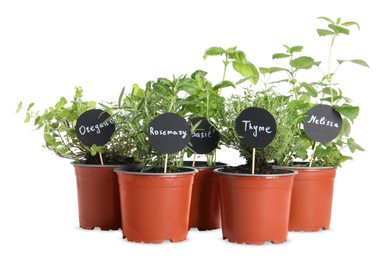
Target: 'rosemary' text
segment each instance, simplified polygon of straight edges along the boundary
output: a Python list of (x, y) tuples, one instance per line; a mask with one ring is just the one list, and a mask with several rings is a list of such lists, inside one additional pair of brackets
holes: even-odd
[(157, 135), (167, 136), (171, 135), (176, 136), (181, 136), (183, 140), (184, 139), (185, 139), (187, 135), (187, 131), (177, 130), (156, 130), (152, 127), (150, 127), (149, 130), (150, 135), (152, 135), (159, 136)]

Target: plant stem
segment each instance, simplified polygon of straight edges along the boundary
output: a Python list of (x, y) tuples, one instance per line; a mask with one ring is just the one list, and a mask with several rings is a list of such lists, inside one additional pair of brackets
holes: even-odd
[(329, 103), (333, 104), (334, 101), (333, 96), (332, 79), (333, 75), (331, 75), (331, 60), (333, 49), (333, 47), (336, 36), (334, 35), (332, 38), (330, 46), (329, 54), (328, 59), (328, 82), (330, 90), (330, 96), (331, 102)]
[(312, 167), (313, 162), (315, 153), (316, 152), (317, 142), (313, 142), (312, 151), (311, 158), (309, 163), (309, 167)]

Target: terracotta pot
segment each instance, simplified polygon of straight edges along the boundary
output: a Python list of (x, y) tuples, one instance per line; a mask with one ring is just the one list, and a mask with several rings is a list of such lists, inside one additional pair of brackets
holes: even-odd
[(141, 173), (134, 171), (127, 167), (122, 167), (115, 170), (118, 176), (121, 203), (122, 225), (122, 231), (123, 237), (129, 241), (151, 243), (160, 243), (167, 239), (173, 242), (184, 241), (187, 237), (189, 226), (189, 214), (193, 180), (197, 169), (186, 167), (180, 167), (178, 173)]
[[(214, 166), (207, 166), (207, 162), (195, 162), (195, 167), (199, 172), (195, 174), (192, 192), (189, 223), (190, 228), (196, 228), (201, 231), (206, 230), (211, 230), (220, 228), (221, 220), (218, 181), (217, 176), (214, 170), (227, 164), (218, 163)], [(188, 161), (184, 165), (192, 165), (192, 162)]]
[(288, 167), (297, 170), (299, 174), (295, 176), (293, 187), (289, 220), (289, 231), (317, 231), (321, 229), (326, 230), (330, 228), (331, 214), (334, 185), (334, 180), (336, 173), (336, 168), (332, 167)]
[(291, 193), (294, 176), (297, 172), (293, 171), (288, 174), (271, 175), (243, 174), (224, 173), (219, 169), (214, 171), (218, 174), (220, 186), (220, 192), (222, 229), (223, 239), (228, 239), (229, 242), (252, 244), (264, 244), (267, 240), (275, 244), (285, 242), (288, 236), (288, 225)]
[(114, 170), (117, 166), (89, 165), (73, 163), (75, 171), (77, 186), (79, 221), (80, 227), (84, 229), (93, 229), (98, 226), (101, 230), (116, 230), (121, 228), (121, 221), (120, 202), (117, 176)]

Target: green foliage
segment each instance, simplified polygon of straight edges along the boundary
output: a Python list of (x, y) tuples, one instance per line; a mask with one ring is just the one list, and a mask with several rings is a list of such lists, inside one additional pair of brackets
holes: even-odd
[[(285, 52), (273, 54), (273, 59), (284, 59), (288, 61), (288, 67), (281, 69), (286, 72), (287, 77), (277, 81), (289, 83), (292, 100), (296, 106), (299, 114), (303, 115), (316, 104), (326, 104), (331, 105), (334, 109), (340, 113), (343, 119), (343, 125), (342, 130), (338, 137), (332, 141), (327, 143), (316, 143), (308, 139), (302, 129), (303, 118), (301, 116), (299, 121), (293, 121), (299, 126), (297, 131), (296, 141), (293, 145), (293, 149), (292, 160), (303, 160), (310, 161), (310, 165), (319, 166), (340, 166), (344, 162), (353, 158), (345, 153), (365, 150), (350, 136), (353, 123), (358, 116), (360, 111), (359, 107), (351, 104), (352, 100), (344, 95), (338, 83), (334, 81), (338, 71), (342, 64), (347, 63), (369, 67), (367, 63), (360, 59), (342, 60), (344, 59), (336, 59), (336, 66), (333, 60), (333, 49), (335, 41), (339, 36), (348, 35), (351, 33), (350, 27), (355, 26), (360, 29), (359, 23), (353, 22), (342, 22), (340, 18), (335, 21), (327, 17), (320, 17), (318, 18), (326, 22), (326, 28), (316, 30), (320, 37), (330, 37), (330, 42), (328, 50), (328, 60), (324, 63), (316, 60), (312, 57), (301, 55), (303, 48), (299, 46), (290, 47), (285, 45)], [(301, 70), (314, 70), (322, 74), (321, 78), (318, 78), (314, 81), (305, 81), (302, 77)]]
[[(184, 118), (188, 117), (189, 113), (197, 112), (196, 100), (190, 97), (200, 96), (204, 82), (199, 85), (197, 81), (202, 78), (201, 76), (202, 72), (197, 71), (195, 75), (197, 79), (185, 76), (174, 77), (170, 79), (164, 77), (148, 81), (144, 89), (140, 88), (137, 84), (133, 84), (130, 94), (124, 94), (125, 88), (120, 95), (120, 99), (117, 106), (113, 106), (114, 118), (122, 118), (122, 123), (119, 127), (134, 133), (132, 137), (133, 144), (135, 148), (134, 155), (137, 160), (145, 166), (141, 169), (144, 171), (157, 168), (163, 168), (165, 161), (165, 155), (153, 149), (149, 142), (148, 131), (150, 122), (158, 116), (164, 113), (171, 112), (178, 114)], [(176, 167), (183, 165), (184, 157), (184, 151), (168, 155), (168, 172), (175, 171)]]
[(224, 70), (223, 74), (222, 81), (224, 81), (226, 77), (227, 67), (231, 63), (234, 70), (244, 77), (244, 79), (248, 79), (252, 84), (257, 84), (259, 78), (259, 74), (258, 70), (253, 63), (247, 60), (247, 58), (244, 52), (236, 49), (238, 47), (233, 47), (226, 49), (219, 47), (210, 47), (205, 51), (204, 58), (205, 60), (209, 56), (224, 56), (223, 65), (224, 63)]
[(251, 107), (257, 107), (266, 109), (272, 114), (276, 121), (277, 127), (277, 133), (272, 142), (266, 148), (256, 148), (256, 172), (260, 172), (260, 168), (270, 163), (281, 164), (281, 165), (289, 163), (287, 160), (292, 152), (292, 146), (295, 137), (291, 122), (298, 119), (298, 115), (294, 109), (293, 105), (290, 101), (288, 96), (282, 95), (271, 88), (258, 91), (254, 91), (246, 87), (242, 94), (233, 94), (225, 101), (225, 108), (220, 112), (216, 122), (221, 133), (224, 144), (229, 147), (240, 152), (241, 157), (245, 159), (248, 165), (252, 165), (252, 149), (243, 144), (239, 135), (236, 130), (235, 123), (237, 116), (245, 109)]
[[(75, 129), (75, 125), (78, 118), (82, 113), (90, 109), (96, 108), (97, 104), (95, 101), (83, 101), (83, 89), (80, 87), (76, 87), (73, 99), (69, 103), (65, 97), (61, 97), (56, 104), (45, 109), (44, 112), (33, 111), (34, 103), (29, 104), (25, 111), (25, 122), (34, 124), (37, 130), (43, 130), (43, 136), (45, 143), (44, 147), (52, 151), (59, 157), (70, 159), (78, 163), (97, 164), (101, 164), (98, 153), (103, 154), (103, 158), (105, 164), (121, 164), (130, 161), (130, 149), (127, 149), (125, 139), (127, 138), (126, 133), (120, 132), (116, 132), (109, 143), (102, 147), (93, 146), (89, 147), (85, 146), (78, 140)], [(19, 102), (16, 113), (20, 113), (23, 108), (22, 102)], [(35, 120), (31, 123), (31, 119)]]

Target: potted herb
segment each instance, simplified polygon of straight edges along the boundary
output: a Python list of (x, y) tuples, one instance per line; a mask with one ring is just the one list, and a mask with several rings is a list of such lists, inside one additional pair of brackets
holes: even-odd
[[(135, 131), (136, 156), (142, 163), (141, 167), (135, 167), (129, 166), (117, 168), (121, 202), (122, 222), (122, 229), (123, 237), (132, 242), (160, 243), (166, 240), (176, 242), (186, 240), (189, 228), (189, 214), (193, 180), (197, 169), (183, 166), (184, 156), (183, 150), (189, 142), (191, 135), (191, 126), (184, 117), (184, 111), (183, 104), (187, 104), (184, 95), (190, 91), (192, 80), (184, 76), (171, 79), (160, 78), (155, 81), (149, 81), (144, 90), (135, 84), (130, 94), (121, 93), (119, 105), (114, 113), (127, 118), (120, 127)], [(131, 100), (137, 100), (134, 104)]]
[(291, 113), (292, 109), (289, 97), (281, 94), (268, 87), (264, 77), (260, 79), (260, 74), (267, 75), (267, 70), (262, 68), (260, 73), (252, 63), (248, 61), (244, 53), (233, 48), (225, 50), (217, 47), (210, 49), (214, 55), (225, 55), (227, 61), (223, 64), (233, 63), (233, 68), (245, 77), (236, 84), (247, 82), (254, 84), (263, 82), (262, 88), (254, 91), (249, 87), (245, 88), (242, 94), (234, 94), (227, 98), (223, 109), (215, 119), (215, 124), (221, 135), (222, 142), (228, 147), (239, 151), (241, 157), (246, 160), (246, 164), (242, 165), (225, 166), (216, 170), (219, 178), (221, 205), (222, 229), (223, 238), (231, 242), (254, 244), (262, 244), (268, 241), (275, 243), (280, 243), (287, 240), (291, 190), (294, 176), (298, 172), (291, 170), (274, 169), (272, 165), (285, 159), (290, 152), (294, 137), (293, 130), (288, 125), (297, 113)]
[[(201, 231), (204, 230), (210, 230), (220, 228), (221, 223), (219, 197), (217, 174), (213, 171), (217, 168), (227, 164), (217, 161), (216, 153), (219, 149), (220, 143), (220, 136), (213, 125), (212, 118), (224, 108), (224, 98), (220, 94), (221, 88), (230, 87), (232, 83), (223, 82), (214, 86), (206, 79), (207, 72), (200, 70), (196, 70), (191, 76), (192, 81), (191, 90), (188, 96), (185, 100), (189, 102), (185, 106), (185, 113), (191, 124), (195, 129), (192, 133), (191, 139), (186, 149), (184, 164), (195, 168), (199, 171), (195, 175), (192, 191), (189, 224), (191, 228), (196, 228)], [(198, 160), (199, 156), (205, 157), (205, 160)]]
[[(309, 56), (302, 55), (303, 46), (285, 46), (286, 52), (273, 54), (274, 59), (284, 59), (289, 61), (289, 68), (278, 68), (278, 71), (285, 71), (288, 77), (280, 81), (290, 83), (290, 91), (292, 102), (297, 108), (300, 116), (298, 121), (294, 121), (297, 126), (296, 137), (293, 144), (293, 151), (288, 161), (291, 169), (296, 169), (299, 173), (295, 178), (293, 189), (289, 225), (289, 229), (297, 231), (314, 231), (329, 229), (330, 225), (334, 182), (337, 167), (341, 167), (344, 162), (352, 159), (350, 153), (364, 150), (354, 139), (351, 135), (352, 126), (359, 113), (359, 107), (352, 104), (352, 100), (344, 94), (339, 85), (335, 80), (338, 72), (342, 65), (349, 63), (369, 67), (365, 61), (358, 59), (345, 60), (341, 59), (334, 60), (333, 48), (339, 36), (349, 35), (352, 27), (360, 28), (357, 22), (344, 22), (339, 18), (335, 20), (325, 17), (318, 17), (328, 24), (326, 28), (316, 30), (319, 36), (329, 40), (328, 58), (325, 64)], [(309, 76), (313, 69), (318, 69), (320, 76), (315, 80), (303, 80)]]
[[(116, 131), (110, 138), (109, 142), (105, 145), (101, 146), (93, 145), (89, 146), (82, 143), (79, 139), (76, 132), (76, 126), (78, 118), (87, 111), (101, 111), (96, 102), (83, 100), (83, 89), (80, 87), (76, 87), (74, 97), (70, 103), (65, 97), (61, 97), (59, 101), (54, 105), (44, 110), (44, 112), (34, 111), (34, 103), (31, 103), (26, 109), (26, 114), (25, 123), (31, 122), (38, 130), (42, 130), (46, 148), (54, 152), (57, 156), (71, 160), (75, 170), (77, 185), (79, 220), (80, 227), (86, 229), (92, 229), (97, 226), (103, 230), (115, 230), (121, 228), (121, 220), (118, 185), (117, 179), (114, 169), (116, 166), (126, 164), (132, 161), (131, 148), (127, 141), (127, 133)], [(23, 108), (22, 102), (19, 102), (17, 112), (20, 112)], [(104, 109), (108, 109), (105, 105)]]

